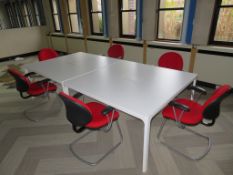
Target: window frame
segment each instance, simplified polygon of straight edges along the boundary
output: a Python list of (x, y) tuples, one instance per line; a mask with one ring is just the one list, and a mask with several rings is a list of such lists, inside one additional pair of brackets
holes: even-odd
[(21, 14), (23, 12), (22, 16), (24, 21), (24, 26), (27, 27), (31, 27), (32, 25), (32, 18), (30, 13), (29, 12), (29, 6), (28, 1), (22, 1), (20, 5), (22, 6), (22, 9)]
[(36, 23), (38, 26), (41, 26), (42, 24), (41, 16), (39, 8), (39, 5), (37, 0), (32, 0), (32, 6), (35, 13)]
[[(137, 15), (137, 9), (138, 11), (137, 6), (138, 0), (136, 0), (136, 9), (134, 10), (130, 9), (126, 10), (123, 10), (122, 5), (123, 7), (123, 3), (122, 1), (124, 0), (119, 0), (119, 25), (120, 37), (123, 38), (128, 38), (132, 39), (136, 38), (137, 30), (137, 21), (138, 23), (137, 18), (138, 18)], [(135, 24), (135, 34), (133, 35), (123, 34), (123, 19), (122, 21), (123, 16), (122, 14), (127, 12), (135, 12), (136, 17)]]
[(215, 41), (214, 39), (217, 27), (217, 25), (219, 17), (219, 13), (221, 8), (232, 8), (233, 10), (233, 4), (231, 5), (221, 5), (222, 1), (223, 0), (217, 0), (215, 4), (214, 11), (213, 19), (211, 27), (212, 28), (210, 32), (209, 40), (209, 44), (217, 45), (228, 46), (233, 46), (233, 40), (232, 42), (228, 41), (230, 42), (224, 41)]
[[(70, 32), (76, 34), (81, 34), (81, 25), (80, 27), (81, 23), (81, 19), (80, 14), (78, 10), (81, 10), (79, 9), (78, 8), (79, 3), (78, 0), (76, 0), (76, 12), (70, 12), (69, 4), (69, 0), (65, 1), (67, 2), (68, 14), (67, 13), (70, 27)], [(74, 32), (72, 27), (71, 16), (72, 15), (76, 15), (78, 19), (78, 24), (79, 32)]]
[[(53, 21), (54, 31), (60, 33), (64, 32), (63, 31), (63, 27), (62, 29), (63, 25), (62, 24), (61, 13), (59, 0), (55, 0), (56, 1), (57, 9), (57, 13), (54, 13), (53, 2), (52, 2), (53, 0), (50, 0), (51, 13)], [(54, 15), (58, 16), (58, 23), (60, 24), (58, 24), (60, 28), (60, 30), (58, 30), (56, 29), (55, 20), (54, 16), (56, 16)]]
[[(184, 23), (185, 9), (186, 4), (186, 0), (184, 0), (184, 7), (167, 8), (160, 8), (160, 4), (161, 0), (159, 0), (158, 4), (157, 15), (158, 16), (157, 20), (157, 24), (156, 37), (155, 39), (160, 41), (175, 42), (180, 42), (182, 39), (182, 35)], [(173, 39), (163, 38), (159, 38), (159, 29), (160, 11), (172, 11), (174, 10), (183, 10), (183, 16), (181, 28), (181, 32), (180, 39)]]
[[(103, 36), (104, 34), (104, 23), (103, 8), (103, 1), (101, 0), (101, 11), (93, 11), (92, 8), (93, 10), (92, 5), (92, 0), (88, 0), (89, 11), (90, 21), (90, 25), (91, 33), (92, 35), (96, 35)], [(102, 32), (94, 32), (93, 18), (92, 15), (93, 13), (97, 13), (95, 14), (101, 13), (102, 19)]]
[[(42, 1), (40, 0), (23, 0), (19, 1), (14, 1), (4, 3), (4, 5), (6, 9), (7, 15), (9, 19), (10, 28), (20, 28), (27, 27), (44, 25), (45, 23), (45, 21), (41, 21), (45, 18), (42, 19), (42, 17), (44, 17)], [(38, 13), (39, 15), (39, 19), (40, 23), (38, 23), (38, 21), (36, 11), (34, 6), (34, 2), (36, 2), (37, 6)]]
[(16, 27), (14, 14), (11, 6), (10, 3), (9, 3), (5, 4), (5, 6), (7, 11), (7, 15), (8, 15), (11, 27), (11, 28), (15, 28)]

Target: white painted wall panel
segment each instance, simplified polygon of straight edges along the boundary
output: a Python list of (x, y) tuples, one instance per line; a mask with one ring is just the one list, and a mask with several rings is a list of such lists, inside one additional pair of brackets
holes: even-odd
[(107, 51), (109, 47), (109, 43), (108, 42), (104, 42), (94, 41), (88, 40), (87, 43), (88, 53), (90, 53), (102, 55), (107, 55)]
[(69, 38), (67, 38), (68, 47), (69, 49), (69, 53), (81, 52), (85, 52), (84, 41), (83, 39)]
[(224, 83), (231, 84), (233, 87), (233, 77), (232, 79), (233, 71), (233, 59), (232, 57), (222, 56), (217, 56), (213, 55), (203, 54), (198, 53), (196, 59), (195, 65), (194, 68), (194, 72), (198, 73), (198, 80), (199, 80), (215, 84), (226, 84)]
[(0, 46), (0, 58), (23, 54), (38, 51), (42, 48), (49, 46), (47, 45), (46, 32), (46, 27), (27, 27), (25, 28), (18, 28), (12, 29), (0, 30), (0, 41), (1, 39)]
[(123, 45), (125, 53), (124, 58), (126, 60), (132, 61), (136, 62), (143, 63), (143, 47), (132, 46), (128, 45)]
[(66, 48), (65, 39), (64, 37), (52, 36), (51, 37), (52, 45), (55, 50), (63, 52), (66, 52)]

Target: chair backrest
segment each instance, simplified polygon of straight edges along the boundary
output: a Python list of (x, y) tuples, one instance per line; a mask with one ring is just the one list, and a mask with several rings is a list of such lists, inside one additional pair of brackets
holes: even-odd
[(31, 83), (27, 77), (26, 77), (20, 72), (16, 69), (14, 68), (9, 68), (8, 71), (9, 74), (13, 76), (16, 82), (16, 89), (20, 92), (27, 92), (31, 84)]
[(43, 50), (42, 48), (38, 54), (38, 57), (39, 61), (43, 61), (51, 59), (59, 56), (59, 55), (54, 49), (50, 48), (43, 48)]
[(175, 52), (169, 52), (165, 53), (161, 56), (160, 57), (158, 62), (158, 66), (168, 68), (177, 70), (181, 70), (182, 72), (183, 68), (183, 59), (181, 55)]
[(84, 126), (92, 120), (92, 113), (88, 106), (84, 103), (81, 101), (73, 97), (68, 95), (63, 92), (60, 92), (59, 95), (63, 101), (65, 105), (66, 109), (66, 116), (69, 122), (73, 125), (73, 129), (78, 126), (78, 127), (82, 127)]
[(108, 50), (108, 56), (111, 57), (121, 59), (125, 58), (124, 57), (124, 49), (122, 45), (116, 44), (114, 45), (112, 45)]
[(220, 112), (220, 107), (221, 103), (232, 91), (231, 86), (227, 85), (221, 85), (221, 86), (217, 88), (214, 92), (206, 101), (203, 105), (203, 116), (206, 120), (207, 119), (215, 121), (215, 119), (219, 116)]

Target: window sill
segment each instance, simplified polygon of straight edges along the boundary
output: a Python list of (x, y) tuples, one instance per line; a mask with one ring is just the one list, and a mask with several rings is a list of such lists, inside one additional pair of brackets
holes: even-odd
[(64, 37), (64, 34), (62, 33), (57, 32), (53, 32), (47, 35), (53, 36)]
[(79, 39), (83, 39), (85, 37), (81, 34), (70, 33), (66, 35), (68, 38), (72, 38), (77, 39), (75, 38)]
[(144, 42), (142, 41), (137, 41), (136, 39), (124, 38), (114, 38), (113, 41), (114, 43), (114, 41), (119, 42), (132, 43), (137, 44), (141, 44)]
[(181, 43), (169, 42), (155, 41), (151, 41), (147, 43), (149, 44), (148, 45), (160, 46), (164, 46), (167, 47), (165, 46), (170, 47), (181, 48), (185, 48), (190, 49), (191, 47), (191, 45), (189, 45)]
[(214, 51), (228, 53), (233, 53), (233, 47), (228, 47), (220, 46), (216, 46), (210, 45), (212, 46), (198, 46), (198, 50), (201, 50)]
[(98, 40), (109, 41), (109, 38), (107, 38), (103, 36), (93, 35), (91, 35), (86, 38), (88, 39), (94, 39)]

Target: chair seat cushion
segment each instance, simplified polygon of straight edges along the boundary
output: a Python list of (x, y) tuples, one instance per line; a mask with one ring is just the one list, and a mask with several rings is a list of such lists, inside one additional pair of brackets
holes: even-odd
[[(190, 111), (188, 112), (184, 112), (182, 118), (180, 120), (181, 123), (189, 125), (195, 125), (199, 124), (202, 120), (203, 119), (202, 110), (203, 109), (202, 106), (195, 102), (187, 99), (176, 99), (175, 101), (179, 103), (183, 104), (189, 107), (190, 109)], [(176, 120), (173, 110), (173, 107), (168, 105), (162, 112), (163, 117), (166, 118), (173, 120)], [(178, 118), (182, 110), (175, 108), (175, 109), (177, 116)]]
[(48, 84), (48, 82), (45, 82), (41, 84), (37, 83), (32, 83), (30, 86), (28, 91), (26, 92), (30, 95), (35, 96), (41, 95), (48, 91), (56, 91), (57, 87), (55, 84), (51, 83)]
[[(102, 112), (106, 107), (105, 105), (95, 102), (89, 102), (91, 103), (87, 103), (87, 105), (90, 109), (92, 112), (92, 120), (85, 126), (86, 128), (95, 129), (100, 128), (106, 126), (109, 122), (108, 118), (110, 119), (112, 115), (112, 112), (108, 114), (108, 116), (103, 115)], [(114, 121), (118, 119), (119, 118), (119, 114), (116, 110), (114, 113), (113, 120)]]

